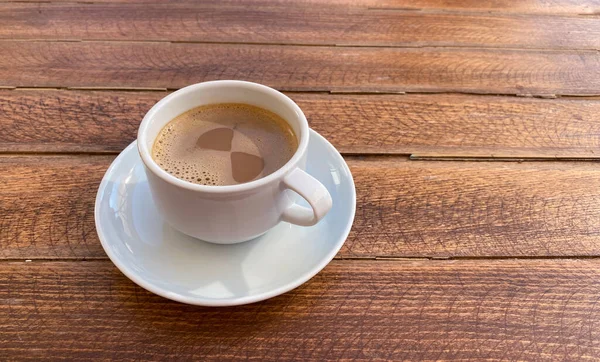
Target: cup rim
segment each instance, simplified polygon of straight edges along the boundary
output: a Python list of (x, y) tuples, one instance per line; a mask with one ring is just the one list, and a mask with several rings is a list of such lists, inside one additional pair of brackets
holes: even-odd
[[(292, 99), (280, 92), (270, 87), (258, 83), (236, 80), (218, 80), (193, 84), (180, 89), (166, 96), (156, 103), (145, 115), (138, 130), (137, 139), (138, 152), (142, 160), (148, 169), (163, 180), (176, 186), (190, 190), (207, 193), (220, 194), (242, 192), (258, 188), (281, 178), (295, 168), (308, 146), (309, 136), (308, 121), (300, 108)], [(190, 92), (198, 92), (212, 87), (242, 87), (254, 91), (266, 93), (279, 101), (287, 104), (296, 114), (300, 122), (300, 135), (298, 135), (298, 147), (292, 158), (276, 171), (264, 177), (245, 183), (233, 185), (201, 185), (180, 179), (163, 170), (153, 159), (145, 141), (149, 127), (156, 113), (174, 99)], [(183, 110), (182, 113), (188, 110)]]

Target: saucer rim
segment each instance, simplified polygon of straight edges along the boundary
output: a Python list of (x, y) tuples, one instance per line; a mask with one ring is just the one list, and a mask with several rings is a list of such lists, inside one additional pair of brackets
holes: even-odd
[(283, 294), (296, 288), (310, 280), (330, 263), (344, 244), (350, 232), (354, 221), (356, 210), (356, 188), (349, 167), (337, 149), (325, 138), (315, 131), (309, 128), (309, 148), (310, 146), (310, 137), (315, 137), (325, 144), (341, 162), (341, 167), (345, 169), (350, 182), (352, 200), (351, 201), (352, 208), (348, 221), (337, 242), (325, 257), (315, 266), (309, 269), (296, 278), (275, 289), (257, 294), (230, 298), (190, 297), (174, 292), (150, 283), (133, 271), (110, 249), (110, 243), (105, 235), (101, 226), (100, 215), (100, 207), (102, 195), (108, 182), (108, 178), (120, 164), (129, 152), (137, 150), (137, 140), (135, 140), (120, 153), (111, 164), (103, 176), (95, 200), (94, 212), (95, 226), (99, 239), (104, 250), (111, 261), (124, 275), (139, 286), (153, 293), (168, 299), (187, 304), (210, 307), (243, 305), (262, 301)]

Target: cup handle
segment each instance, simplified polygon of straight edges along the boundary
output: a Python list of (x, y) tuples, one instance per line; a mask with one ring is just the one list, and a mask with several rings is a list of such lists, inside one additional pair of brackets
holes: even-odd
[(330, 210), (332, 206), (332, 198), (325, 186), (312, 176), (297, 167), (282, 180), (286, 187), (294, 191), (304, 198), (309, 203), (311, 207), (305, 207), (295, 204), (283, 211), (282, 220), (294, 224), (302, 226), (311, 226), (317, 224)]

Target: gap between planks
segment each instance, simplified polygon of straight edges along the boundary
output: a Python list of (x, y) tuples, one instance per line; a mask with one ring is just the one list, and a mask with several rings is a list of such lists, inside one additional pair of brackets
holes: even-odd
[[(462, 95), (486, 97), (507, 97), (526, 98), (549, 99), (584, 100), (600, 100), (600, 92), (596, 95), (556, 94), (525, 94), (470, 92), (460, 91), (451, 92), (445, 91), (354, 91), (332, 90), (295, 90), (277, 89), (278, 91), (293, 94), (314, 94), (337, 95), (362, 95), (366, 96), (389, 95), (395, 95), (399, 96), (406, 95)], [(173, 92), (182, 88), (132, 87), (116, 87), (112, 86), (106, 87), (98, 86), (82, 87), (45, 87), (0, 85), (0, 90), (25, 90), (38, 91), (42, 90), (73, 91), (94, 91), (109, 92), (113, 91), (126, 92)]]
[[(342, 262), (347, 261), (381, 262), (385, 261), (402, 262), (427, 261), (435, 262), (440, 261), (491, 261), (534, 260), (595, 260), (600, 259), (600, 255), (571, 255), (569, 256), (465, 256), (443, 257), (403, 256), (404, 257), (386, 256), (362, 257), (342, 257), (336, 256), (332, 261)], [(107, 257), (94, 257), (78, 258), (74, 257), (52, 258), (12, 258), (0, 259), (0, 263), (25, 263), (80, 262), (113, 262)]]
[(53, 43), (119, 43), (135, 44), (138, 43), (161, 44), (188, 44), (211, 45), (239, 45), (262, 46), (304, 47), (329, 48), (329, 47), (346, 48), (366, 48), (413, 49), (453, 49), (476, 50), (494, 50), (552, 52), (569, 53), (573, 52), (578, 53), (584, 52), (595, 53), (600, 53), (600, 49), (592, 48), (552, 48), (518, 47), (486, 46), (456, 45), (408, 45), (378, 44), (324, 43), (319, 44), (309, 43), (253, 42), (219, 41), (169, 40), (150, 39), (146, 40), (128, 40), (106, 39), (80, 39), (76, 38), (54, 39), (41, 39), (31, 38), (27, 39), (15, 38), (0, 38), (0, 42), (19, 42), (26, 43), (30, 42)]
[[(554, 156), (542, 157), (502, 156), (503, 157), (473, 156), (458, 157), (456, 156), (436, 156), (420, 155), (401, 153), (367, 153), (345, 152), (341, 149), (340, 153), (345, 160), (366, 161), (379, 161), (390, 160), (400, 162), (415, 162), (419, 161), (423, 162), (432, 161), (463, 162), (511, 162), (522, 163), (526, 162), (530, 163), (535, 162), (586, 162), (595, 163), (600, 162), (600, 155), (596, 158), (592, 157), (582, 158)], [(64, 151), (60, 152), (28, 151), (0, 151), (0, 157), (4, 158), (17, 157), (32, 157), (36, 156), (64, 158), (65, 157), (74, 157), (115, 156), (119, 155), (122, 151), (108, 151)]]

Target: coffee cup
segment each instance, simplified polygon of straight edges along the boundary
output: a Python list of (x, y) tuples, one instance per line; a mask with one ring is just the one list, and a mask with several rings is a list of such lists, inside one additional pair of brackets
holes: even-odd
[[(137, 142), (138, 150), (143, 162), (153, 200), (160, 214), (172, 227), (188, 235), (205, 241), (222, 244), (232, 244), (253, 239), (265, 233), (282, 221), (302, 226), (316, 225), (332, 208), (332, 199), (325, 186), (305, 171), (309, 137), (309, 127), (305, 116), (299, 107), (287, 96), (267, 86), (244, 81), (224, 80), (194, 84), (172, 93), (155, 104), (144, 117), (139, 128)], [(253, 181), (234, 185), (213, 186), (196, 184), (180, 179), (161, 168), (152, 157), (152, 146), (164, 126), (180, 114), (197, 107), (222, 103), (241, 103), (263, 108), (280, 116), (287, 122), (297, 137), (298, 146), (291, 159), (275, 172)], [(296, 204), (300, 197), (307, 201), (309, 207)]]

